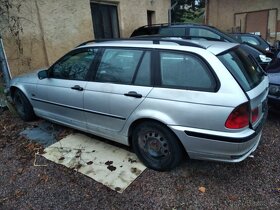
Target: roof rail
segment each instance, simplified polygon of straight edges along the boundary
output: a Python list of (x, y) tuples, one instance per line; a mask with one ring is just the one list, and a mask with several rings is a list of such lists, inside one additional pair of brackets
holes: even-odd
[[(135, 37), (124, 39), (123, 38), (117, 39), (107, 39), (91, 40), (84, 42), (77, 46), (78, 47), (80, 47), (86, 45), (90, 43), (97, 43), (111, 41), (152, 41), (154, 45), (155, 44), (160, 44), (160, 42), (166, 42), (175, 43), (179, 45), (184, 46), (196, 47), (205, 49), (206, 48), (198, 44), (191, 42), (187, 40), (183, 37), (173, 37), (174, 38), (179, 38), (177, 39), (172, 39), (172, 37), (168, 37), (160, 36), (144, 36), (142, 37)], [(180, 38), (182, 39), (179, 39)]]
[(158, 26), (170, 26), (183, 25), (187, 25), (202, 26), (208, 26), (208, 25), (196, 23), (190, 23), (180, 22), (177, 22), (173, 23), (161, 23), (155, 24), (145, 25), (141, 26), (138, 28), (137, 29), (149, 27)]

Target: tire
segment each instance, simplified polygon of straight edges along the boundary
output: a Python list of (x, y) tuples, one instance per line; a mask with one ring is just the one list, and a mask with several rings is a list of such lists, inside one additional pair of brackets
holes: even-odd
[(179, 164), (182, 159), (183, 155), (183, 149), (176, 136), (165, 126), (155, 122), (145, 122), (147, 123), (142, 123), (136, 127), (133, 131), (132, 136), (132, 146), (136, 154), (141, 161), (149, 168), (159, 171), (168, 171), (174, 168)]
[(17, 112), (22, 120), (26, 121), (30, 121), (35, 119), (35, 116), (32, 105), (31, 104), (27, 98), (22, 91), (21, 91), (17, 89), (14, 93), (13, 99), (15, 106)]

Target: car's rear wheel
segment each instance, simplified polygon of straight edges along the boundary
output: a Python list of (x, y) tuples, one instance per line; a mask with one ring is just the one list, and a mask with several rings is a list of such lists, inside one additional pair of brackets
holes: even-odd
[(14, 93), (13, 99), (17, 112), (22, 120), (26, 121), (30, 121), (35, 119), (35, 116), (32, 105), (31, 104), (27, 98), (22, 91), (21, 91), (17, 89)]
[(168, 128), (163, 125), (159, 123), (153, 122), (145, 122), (137, 125), (133, 132), (132, 137), (132, 145), (135, 152), (139, 159), (149, 168), (160, 171), (167, 171), (172, 169), (177, 166), (180, 162), (182, 158), (183, 154), (183, 149), (177, 138)]

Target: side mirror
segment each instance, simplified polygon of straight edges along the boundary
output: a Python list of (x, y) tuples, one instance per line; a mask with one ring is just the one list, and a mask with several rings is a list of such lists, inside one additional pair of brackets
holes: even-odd
[(38, 77), (41, 81), (42, 80), (46, 78), (48, 78), (48, 71), (46, 70), (41, 70), (43, 71), (39, 71), (38, 73)]

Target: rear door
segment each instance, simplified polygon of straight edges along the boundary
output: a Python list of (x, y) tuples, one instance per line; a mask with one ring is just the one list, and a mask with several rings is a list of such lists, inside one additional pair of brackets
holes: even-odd
[(219, 58), (231, 73), (237, 81), (247, 96), (250, 101), (251, 115), (251, 124), (254, 129), (260, 124), (265, 117), (267, 113), (267, 106), (268, 84), (268, 78), (252, 56), (245, 51), (239, 47), (233, 49), (218, 56)]
[(103, 134), (120, 131), (131, 114), (141, 103), (152, 89), (151, 84), (151, 52), (145, 50), (122, 48), (105, 48), (99, 65), (97, 69), (95, 77), (92, 82), (87, 83), (84, 100), (84, 108), (87, 113), (86, 117), (87, 119), (87, 126), (90, 131)]

